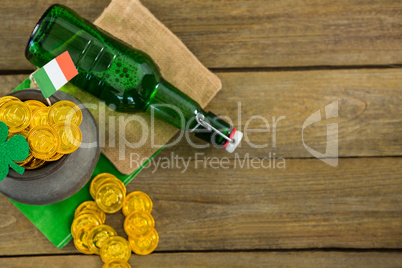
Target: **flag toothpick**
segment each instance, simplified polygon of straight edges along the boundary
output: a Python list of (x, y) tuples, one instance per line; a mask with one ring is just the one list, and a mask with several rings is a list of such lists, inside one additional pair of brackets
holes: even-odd
[(47, 100), (50, 106), (50, 101), (48, 98), (52, 95), (74, 77), (78, 74), (78, 72), (67, 50), (59, 56), (49, 62), (41, 68), (32, 74), (33, 79), (35, 80), (38, 85), (44, 96)]

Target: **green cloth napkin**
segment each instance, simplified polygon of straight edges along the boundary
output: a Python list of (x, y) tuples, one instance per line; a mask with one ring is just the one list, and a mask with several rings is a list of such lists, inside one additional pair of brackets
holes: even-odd
[[(12, 200), (11, 201), (45, 236), (52, 243), (58, 248), (64, 247), (72, 238), (70, 230), (74, 215), (75, 209), (84, 201), (92, 200), (89, 190), (90, 180), (83, 188), (74, 195), (63, 201), (54, 204), (39, 206), (22, 204)], [(109, 160), (102, 154), (101, 155), (93, 173), (91, 179), (98, 174), (106, 172), (114, 175), (126, 185), (137, 175), (148, 162), (162, 150), (163, 146), (151, 156), (145, 163), (132, 173), (128, 175), (125, 175), (119, 172)], [(14, 91), (25, 89), (30, 87), (30, 80), (26, 78)], [(67, 87), (62, 89), (64, 91), (72, 95), (78, 95), (71, 92)], [(79, 96), (76, 96), (79, 100)]]

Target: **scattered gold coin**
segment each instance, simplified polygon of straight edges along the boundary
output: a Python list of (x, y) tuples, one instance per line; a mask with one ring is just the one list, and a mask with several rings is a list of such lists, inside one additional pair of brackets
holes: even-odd
[(159, 241), (159, 237), (158, 234), (154, 228), (149, 235), (136, 239), (129, 236), (129, 241), (131, 248), (133, 252), (139, 255), (147, 255), (151, 253), (155, 250), (157, 246)]
[(88, 245), (91, 251), (96, 254), (99, 255), (100, 253), (100, 249), (104, 242), (110, 237), (116, 236), (117, 232), (111, 227), (107, 225), (100, 225), (95, 227), (93, 227), (88, 236)]
[(95, 199), (96, 190), (97, 190), (99, 184), (104, 180), (109, 178), (113, 178), (117, 179), (115, 176), (109, 173), (103, 173), (99, 174), (92, 179), (90, 186), (90, 193), (93, 199)]
[(123, 261), (119, 260), (114, 260), (110, 261), (106, 263), (101, 267), (103, 268), (131, 268), (131, 267), (128, 262)]
[(100, 216), (103, 225), (106, 219), (106, 215), (105, 212), (102, 211), (94, 201), (87, 201), (82, 203), (81, 203), (75, 211), (75, 215), (74, 216), (75, 218), (82, 214), (86, 213), (86, 211), (90, 211), (94, 212)]
[(97, 190), (95, 197), (96, 199), (95, 200), (97, 204), (102, 210), (103, 211), (107, 213), (114, 213), (121, 209), (124, 203), (125, 199), (125, 190), (124, 192), (125, 186), (123, 190), (120, 185), (115, 183), (109, 182), (111, 183), (105, 183), (101, 185), (100, 186)]
[(85, 254), (93, 254), (88, 245), (88, 236), (89, 232), (97, 225), (92, 224), (89, 224), (82, 226), (76, 230), (75, 234), (74, 243), (75, 247), (81, 252)]
[(135, 211), (126, 217), (126, 218), (124, 222), (124, 229), (127, 235), (132, 237), (133, 238), (137, 239), (146, 236), (152, 232), (154, 228), (155, 222), (153, 217), (148, 212), (140, 211)]
[(96, 193), (100, 186), (106, 183), (113, 183), (117, 185), (123, 190), (125, 196), (126, 192), (126, 188), (123, 182), (121, 181), (116, 177), (112, 174), (108, 173), (100, 173), (102, 174), (98, 174), (92, 181), (90, 187), (90, 193), (93, 198), (96, 199)]
[(101, 219), (97, 213), (90, 211), (86, 211), (86, 213), (80, 215), (74, 219), (72, 224), (71, 227), (71, 233), (74, 238), (75, 238), (76, 232), (80, 227), (87, 225), (101, 225), (102, 223)]
[(131, 213), (135, 211), (144, 211), (150, 213), (151, 213), (153, 205), (151, 198), (146, 194), (143, 192), (139, 191), (135, 191), (126, 196), (126, 199), (122, 209), (124, 215), (127, 216)]
[(121, 260), (127, 262), (129, 259), (131, 255), (131, 249), (128, 241), (122, 237), (120, 236), (113, 236), (104, 241), (100, 250), (100, 254), (101, 258), (105, 263), (113, 260)]
[[(94, 253), (99, 255), (104, 263), (103, 268), (132, 268), (127, 262), (133, 252), (139, 255), (147, 255), (153, 252), (157, 248), (159, 241), (159, 236), (155, 228), (155, 220), (150, 214), (153, 204), (149, 196), (143, 192), (137, 191), (131, 193), (127, 195), (127, 200), (125, 200), (125, 185), (113, 175), (108, 173), (101, 173), (94, 177), (90, 186), (90, 191), (95, 191), (95, 201), (86, 201), (79, 205), (75, 211), (73, 222), (71, 228), (75, 244), (78, 250), (86, 254)], [(109, 213), (113, 213), (119, 210), (124, 205), (124, 212), (128, 214), (124, 222), (124, 229), (128, 237), (128, 241), (117, 234), (117, 233), (111, 226), (104, 224), (105, 218), (100, 220), (101, 215), (106, 218), (105, 212)]]

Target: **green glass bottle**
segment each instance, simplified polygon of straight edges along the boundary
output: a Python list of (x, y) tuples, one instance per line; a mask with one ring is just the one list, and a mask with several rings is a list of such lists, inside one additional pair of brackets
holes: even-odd
[(196, 136), (218, 147), (225, 148), (231, 153), (241, 141), (242, 134), (226, 122), (210, 112), (205, 112), (198, 103), (162, 78), (157, 66), (147, 54), (133, 48), (81, 17), (77, 13), (62, 5), (52, 5), (41, 17), (31, 35), (25, 53), (27, 59), (36, 66), (41, 67), (65, 51), (68, 51), (79, 73), (71, 82), (75, 85), (99, 98), (109, 105), (113, 105), (117, 111), (128, 112), (146, 111), (180, 129), (194, 132)]

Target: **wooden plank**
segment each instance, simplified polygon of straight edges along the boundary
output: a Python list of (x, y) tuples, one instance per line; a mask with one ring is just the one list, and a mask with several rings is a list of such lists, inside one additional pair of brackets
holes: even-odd
[[(402, 105), (401, 85), (402, 81), (402, 69), (390, 69), (380, 70), (371, 70), (304, 71), (294, 72), (217, 73), (223, 82), (223, 89), (211, 102), (205, 110), (214, 112), (218, 115), (229, 117), (237, 129), (242, 130), (245, 134), (240, 148), (236, 148), (236, 152), (241, 158), (248, 154), (253, 157), (267, 157), (275, 155), (283, 157), (313, 157), (306, 149), (307, 146), (321, 153), (325, 154), (327, 145), (337, 140), (339, 149), (338, 155), (342, 157), (355, 156), (392, 156), (401, 155), (402, 149)], [(194, 149), (188, 139), (182, 138), (180, 142), (171, 149), (177, 154), (184, 157), (194, 157), (196, 152), (201, 153), (208, 157), (236, 157), (236, 155), (230, 155), (224, 150), (220, 150), (209, 146), (205, 149)], [(338, 118), (326, 119), (325, 106), (338, 101)], [(323, 120), (306, 127), (303, 132), (303, 124), (319, 109)], [(338, 137), (331, 132), (327, 136), (327, 124), (338, 123)], [(190, 140), (196, 144), (205, 145), (190, 134)], [(160, 156), (168, 156), (171, 151), (163, 150)], [(173, 137), (172, 142), (178, 140)]]
[[(402, 248), (402, 157), (390, 158), (360, 158), (340, 159), (339, 168), (333, 168), (315, 159), (286, 159), (286, 169), (272, 168), (263, 168), (254, 163), (254, 168), (245, 164), (241, 167), (239, 161), (230, 161), (220, 168), (216, 168), (216, 161), (212, 167), (210, 161), (190, 161), (186, 170), (180, 168), (170, 161), (170, 167), (165, 163), (157, 168), (145, 168), (128, 186), (127, 191), (141, 190), (149, 194), (155, 206), (152, 211), (160, 237), (160, 242), (157, 251), (242, 250), (267, 249), (324, 248)], [(62, 250), (56, 249), (4, 196), (0, 196), (0, 255), (23, 255), (77, 252), (71, 242)], [(116, 229), (119, 234), (124, 236), (123, 225), (124, 217), (120, 212), (107, 217), (107, 223)]]
[[(201, 149), (193, 148), (192, 143), (206, 145), (202, 141), (189, 134), (191, 144), (184, 136), (172, 149), (178, 156), (195, 158), (195, 153), (201, 153), (206, 157), (261, 157), (273, 156), (289, 158), (314, 157), (306, 150), (307, 146), (321, 153), (325, 154), (327, 145), (337, 139), (333, 134), (327, 136), (327, 124), (338, 123), (338, 153), (340, 157), (359, 156), (400, 156), (402, 151), (402, 105), (401, 83), (402, 85), (402, 69), (371, 69), (369, 70), (351, 70), (280, 72), (226, 73), (218, 73), (223, 83), (223, 89), (211, 102), (206, 109), (219, 115), (229, 117), (235, 127), (245, 133), (241, 146), (236, 151), (237, 155), (211, 147)], [(16, 86), (26, 76), (0, 76), (0, 93), (4, 94)], [(334, 102), (338, 101), (339, 117), (326, 120), (324, 110), (325, 106)], [(303, 123), (319, 109), (324, 120), (304, 128), (304, 145), (302, 138)], [(163, 150), (159, 156), (168, 157), (172, 150)], [(177, 136), (172, 142), (178, 141)]]
[[(207, 0), (203, 1), (157, 0), (143, 0), (144, 5), (182, 40), (208, 68), (242, 67), (331, 66), (358, 65), (385, 65), (402, 63), (401, 36), (402, 22), (401, 18), (402, 2), (390, 0), (382, 1), (376, 0), (362, 1), (358, 0), (324, 1), (311, 0), (301, 2), (293, 0), (276, 1), (248, 0), (221, 1)], [(0, 45), (0, 70), (32, 69), (32, 65), (25, 59), (23, 55), (28, 36), (42, 13), (55, 0), (43, 0), (39, 2), (3, 0), (0, 9), (1, 34)], [(109, 0), (83, 2), (75, 0), (64, 2), (84, 17), (92, 21), (107, 5)]]
[[(24, 53), (30, 35), (37, 22), (43, 13), (50, 5), (59, 3), (59, 1), (52, 0), (30, 1), (25, 1), (2, 0), (2, 3), (0, 7), (0, 20), (2, 27), (0, 31), (0, 70), (33, 70), (34, 66), (26, 60)], [(63, 4), (79, 12), (82, 16), (91, 21), (93, 21), (101, 14), (103, 10), (110, 2), (110, 0), (98, 0), (88, 1), (68, 0), (63, 2)]]
[[(174, 267), (178, 268), (197, 267), (220, 267), (224, 268), (247, 267), (304, 267), (309, 268), (320, 267), (354, 267), (358, 268), (383, 267), (400, 267), (402, 264), (402, 255), (398, 252), (308, 252), (250, 252), (228, 253), (185, 253), (155, 254), (144, 256), (132, 255), (129, 261), (130, 265), (135, 268), (156, 267)], [(61, 256), (1, 258), (0, 263), (1, 267), (26, 268), (48, 267), (59, 268), (76, 268), (74, 267), (100, 268), (103, 264), (99, 256), (80, 256)]]

